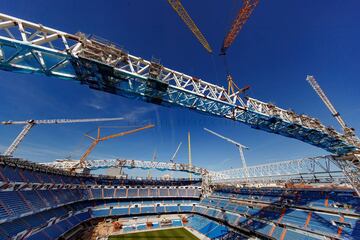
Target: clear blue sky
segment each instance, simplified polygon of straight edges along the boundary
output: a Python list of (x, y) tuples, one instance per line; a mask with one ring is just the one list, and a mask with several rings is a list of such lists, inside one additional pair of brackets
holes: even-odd
[[(350, 126), (360, 129), (359, 117), (360, 83), (360, 27), (359, 1), (323, 0), (278, 0), (261, 2), (227, 53), (231, 72), (239, 85), (252, 85), (249, 95), (263, 101), (270, 101), (285, 109), (289, 108), (318, 118), (327, 125), (338, 126), (320, 100), (305, 80), (307, 74), (313, 74)], [(222, 140), (203, 131), (204, 126), (251, 147), (245, 154), (249, 165), (324, 154), (322, 150), (298, 141), (252, 129), (245, 125), (207, 116), (181, 108), (168, 108), (128, 99), (92, 90), (75, 82), (37, 75), (26, 75), (4, 72), (0, 72), (0, 120), (107, 117), (124, 116), (127, 121), (107, 125), (132, 125), (140, 121), (152, 121), (157, 125), (156, 129), (148, 130), (99, 144), (89, 158), (107, 158), (122, 157), (149, 160), (156, 148), (159, 161), (167, 161), (176, 149), (178, 142), (184, 143), (178, 157), (180, 162), (187, 162), (186, 141), (188, 129), (192, 134), (193, 164), (216, 170), (240, 166), (239, 157), (235, 147)], [(218, 54), (223, 38), (241, 4), (240, 0), (183, 1), (184, 5), (216, 52), (210, 56), (197, 41), (165, 0), (159, 1), (134, 0), (130, 1), (100, 1), (70, 0), (56, 1), (34, 0), (3, 0), (0, 7), (1, 12), (71, 33), (79, 31), (100, 36), (122, 45), (133, 54), (148, 59), (155, 56), (166, 66), (220, 85), (225, 85), (225, 72), (222, 58)], [(70, 155), (77, 159), (91, 142), (82, 135), (98, 126), (94, 124), (36, 126), (18, 149), (16, 155), (35, 161), (50, 161)], [(4, 150), (20, 130), (20, 126), (0, 126), (0, 151)], [(113, 133), (123, 129), (114, 129), (105, 133)]]

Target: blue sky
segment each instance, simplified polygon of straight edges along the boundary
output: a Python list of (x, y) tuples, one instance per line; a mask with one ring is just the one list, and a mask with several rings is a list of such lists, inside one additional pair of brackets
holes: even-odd
[[(272, 102), (285, 109), (289, 108), (318, 118), (327, 125), (338, 126), (318, 97), (305, 80), (307, 74), (313, 74), (348, 124), (359, 130), (360, 96), (360, 57), (359, 1), (292, 0), (261, 1), (261, 2), (228, 51), (227, 60), (232, 74), (238, 85), (251, 85), (249, 95), (263, 101)], [(214, 118), (185, 109), (163, 107), (91, 90), (75, 82), (37, 75), (26, 75), (4, 72), (0, 72), (0, 120), (48, 119), (57, 118), (126, 117), (126, 121), (101, 125), (133, 126), (149, 120), (158, 126), (154, 129), (148, 130), (99, 144), (89, 158), (108, 158), (123, 157), (135, 159), (149, 160), (156, 149), (159, 161), (168, 161), (181, 140), (183, 144), (178, 156), (178, 161), (187, 162), (186, 138), (188, 129), (192, 135), (193, 164), (216, 170), (241, 166), (236, 148), (222, 140), (203, 131), (204, 126), (251, 147), (245, 154), (248, 165), (312, 156), (327, 153), (322, 150), (298, 141), (252, 129), (245, 125), (218, 118)], [(182, 1), (184, 5), (206, 37), (214, 50), (214, 55), (208, 54), (197, 41), (165, 0), (159, 1), (134, 0), (130, 1), (106, 1), (64, 0), (60, 2), (39, 0), (28, 1), (24, 0), (3, 0), (0, 8), (1, 12), (71, 33), (82, 32), (97, 35), (123, 46), (133, 54), (150, 60), (153, 56), (160, 59), (163, 65), (220, 85), (225, 85), (225, 72), (223, 60), (218, 54), (222, 41), (241, 4), (240, 0)], [(35, 161), (43, 162), (67, 156), (78, 158), (91, 142), (82, 135), (96, 128), (98, 123), (83, 124), (36, 126), (17, 151), (15, 155)], [(0, 126), (0, 152), (4, 150), (21, 129), (21, 126)], [(123, 129), (107, 129), (105, 133), (114, 133)]]

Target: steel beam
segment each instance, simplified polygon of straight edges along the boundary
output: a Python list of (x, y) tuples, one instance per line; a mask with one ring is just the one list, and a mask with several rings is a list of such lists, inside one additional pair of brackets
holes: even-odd
[[(342, 175), (342, 179), (344, 176), (341, 170), (338, 166), (333, 163), (331, 156), (320, 156), (318, 157), (306, 158), (287, 161), (276, 162), (272, 163), (253, 166), (247, 167), (248, 177), (249, 181), (259, 181), (259, 179), (266, 180), (288, 180), (292, 178), (302, 178), (311, 176), (316, 177), (316, 176), (330, 178)], [(246, 173), (243, 168), (237, 168), (217, 172), (218, 176), (213, 178), (213, 181), (229, 181), (234, 180), (246, 182)]]
[(91, 88), (127, 97), (136, 98), (149, 102), (164, 105), (184, 107), (215, 116), (226, 118), (247, 124), (253, 128), (297, 139), (339, 155), (344, 155), (360, 148), (360, 143), (354, 141), (330, 128), (324, 126), (316, 119), (303, 115), (298, 114), (252, 98), (245, 101), (237, 94), (228, 94), (224, 88), (146, 60), (129, 54), (112, 43), (97, 39), (88, 38), (81, 34), (77, 36), (6, 15), (0, 13), (0, 23), (3, 27), (3, 31), (0, 31), (0, 70), (28, 73), (38, 73), (61, 78), (78, 80)]
[[(197, 175), (204, 175), (211, 174), (209, 175), (214, 176), (218, 175), (215, 172), (209, 171), (204, 168), (193, 166), (188, 164), (174, 163), (168, 162), (146, 161), (137, 160), (119, 159), (102, 159), (98, 160), (87, 160), (86, 165), (86, 169), (93, 170), (107, 168), (126, 168), (130, 169), (134, 168), (147, 169), (156, 169), (162, 171), (168, 170), (171, 171), (179, 171), (193, 173)], [(56, 160), (58, 161), (47, 163), (41, 163), (44, 165), (62, 169), (71, 169), (76, 168), (79, 162), (78, 160)]]

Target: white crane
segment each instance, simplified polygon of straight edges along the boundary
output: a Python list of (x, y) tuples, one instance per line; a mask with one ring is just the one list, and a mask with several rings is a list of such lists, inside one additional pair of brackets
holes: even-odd
[(182, 144), (182, 142), (180, 142), (175, 152), (172, 157), (171, 156), (170, 162), (174, 162), (175, 159)]
[(249, 179), (248, 178), (248, 171), (247, 166), (244, 155), (243, 150), (245, 149), (249, 149), (249, 148), (233, 140), (223, 136), (213, 131), (206, 128), (204, 128), (204, 130), (227, 141), (233, 144), (238, 148), (242, 165), (244, 172), (245, 180)]
[[(180, 142), (179, 145), (178, 145), (176, 150), (170, 160), (171, 163), (174, 163), (175, 159), (182, 144), (182, 142)], [(171, 170), (170, 173), (170, 178), (173, 178), (173, 175)]]
[(354, 137), (355, 135), (354, 129), (348, 127), (344, 120), (341, 118), (340, 114), (335, 108), (325, 94), (313, 76), (309, 75), (308, 75), (306, 79), (307, 80), (318, 95), (326, 106), (330, 111), (335, 119), (336, 119), (342, 128), (345, 134), (350, 135), (348, 136)]
[(124, 120), (122, 119), (124, 118), (96, 118), (92, 119), (59, 119), (43, 120), (39, 120), (17, 121), (4, 121), (0, 122), (0, 124), (5, 125), (25, 125), (23, 129), (8, 148), (6, 150), (3, 155), (6, 156), (12, 156), (16, 149), (23, 140), (33, 126), (40, 124), (55, 124), (74, 123), (95, 122)]

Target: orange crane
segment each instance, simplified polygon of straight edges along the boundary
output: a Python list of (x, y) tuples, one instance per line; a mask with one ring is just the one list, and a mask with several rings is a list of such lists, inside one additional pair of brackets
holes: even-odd
[(212, 50), (209, 44), (206, 39), (201, 32), (189, 15), (181, 3), (180, 0), (168, 0), (169, 3), (172, 7), (177, 13), (190, 30), (191, 30), (198, 40), (209, 53), (212, 53)]
[(20, 144), (24, 139), (29, 132), (34, 126), (44, 124), (56, 124), (77, 123), (95, 122), (106, 121), (112, 121), (123, 120), (123, 118), (95, 118), (91, 119), (55, 119), (39, 120), (17, 121), (4, 121), (0, 122), (0, 125), (24, 125), (23, 129), (18, 135), (12, 143), (6, 150), (3, 155), (8, 156), (12, 156), (13, 154)]
[[(243, 5), (241, 9), (239, 11), (234, 21), (233, 22), (231, 27), (223, 42), (220, 55), (226, 55), (226, 51), (231, 45), (242, 28), (251, 15), (253, 11), (258, 4), (260, 0), (243, 0)], [(228, 70), (227, 69), (228, 94), (239, 94), (243, 93), (249, 89), (251, 88), (248, 86), (243, 87), (245, 88), (240, 88), (237, 86)], [(225, 66), (226, 64), (226, 57), (225, 59)]]
[(86, 136), (93, 140), (93, 141), (89, 147), (86, 151), (81, 157), (79, 162), (79, 166), (82, 168), (85, 168), (86, 166), (86, 159), (99, 142), (114, 138), (123, 136), (137, 132), (147, 129), (152, 128), (155, 126), (153, 124), (149, 124), (149, 125), (131, 130), (110, 135), (104, 137), (100, 137), (100, 126), (98, 129), (96, 138), (93, 137), (86, 134), (84, 135)]
[(253, 11), (258, 4), (260, 0), (243, 0), (243, 5), (241, 9), (239, 11), (234, 21), (233, 22), (231, 27), (223, 42), (223, 44), (221, 50), (221, 54), (224, 55), (226, 54), (226, 50), (229, 48), (244, 25), (251, 15)]
[(235, 94), (236, 95), (243, 93), (250, 89), (250, 86), (246, 85), (245, 87), (241, 88), (239, 88), (235, 82), (234, 82), (232, 77), (229, 73), (227, 77), (228, 85), (228, 94), (231, 95)]

